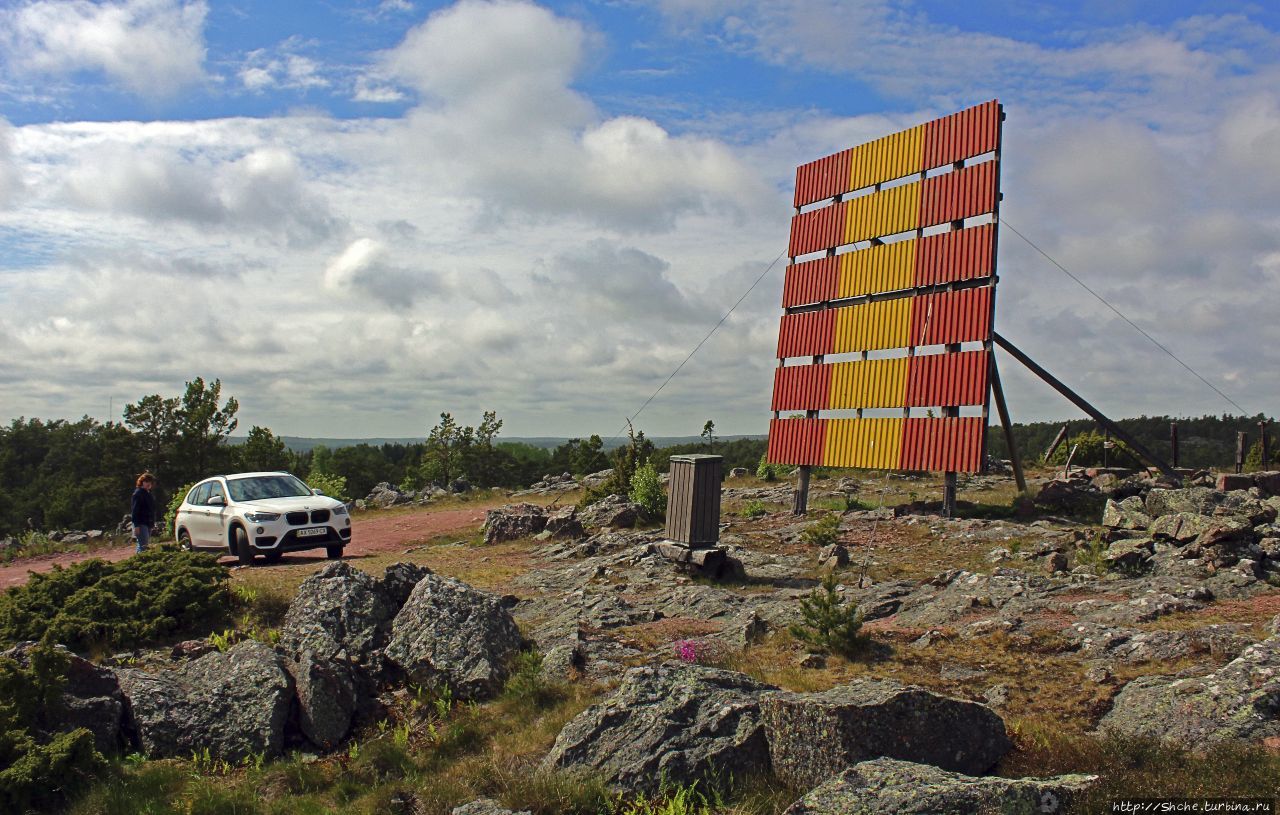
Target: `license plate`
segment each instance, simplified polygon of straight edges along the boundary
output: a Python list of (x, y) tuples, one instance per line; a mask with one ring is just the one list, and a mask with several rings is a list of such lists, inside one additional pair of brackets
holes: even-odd
[(328, 534), (328, 527), (313, 527), (299, 530), (295, 532), (296, 537), (307, 537), (324, 536)]

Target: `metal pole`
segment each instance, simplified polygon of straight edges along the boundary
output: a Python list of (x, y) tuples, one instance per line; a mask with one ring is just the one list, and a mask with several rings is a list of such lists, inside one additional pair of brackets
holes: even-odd
[(1020, 493), (1026, 492), (1027, 488), (1019, 452), (1015, 443), (1011, 422), (994, 354), (990, 355), (990, 376), (992, 391), (1010, 455), (1016, 483)]
[(1170, 466), (1150, 452), (1130, 434), (1095, 408), (1086, 400), (1073, 391), (1032, 360), (1019, 349), (998, 333), (993, 333), (994, 342), (1092, 418), (1133, 449), (1136, 454), (1159, 469), (1163, 474), (1175, 482), (1180, 483), (1180, 478)]

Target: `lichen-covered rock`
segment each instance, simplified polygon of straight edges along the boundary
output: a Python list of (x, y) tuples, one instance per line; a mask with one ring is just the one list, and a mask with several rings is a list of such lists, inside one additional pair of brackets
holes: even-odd
[(1176, 489), (1152, 489), (1146, 497), (1145, 506), (1147, 514), (1154, 519), (1165, 515), (1177, 513), (1211, 514), (1213, 510), (1224, 499), (1224, 494), (1208, 487), (1188, 487)]
[(905, 686), (890, 680), (860, 680), (820, 693), (775, 692), (761, 697), (760, 710), (767, 732), (770, 756), (776, 776), (798, 788), (811, 788), (838, 771), (853, 764), (882, 756), (929, 764), (972, 775), (987, 772), (1011, 747), (1002, 718), (984, 705), (943, 696), (915, 686)]
[(394, 620), (385, 655), (412, 681), (426, 685), (447, 686), (457, 699), (488, 699), (499, 692), (510, 674), (511, 663), (523, 645), (521, 634), (501, 598), (480, 591), (459, 580), (432, 575), (419, 582)]
[(299, 708), (298, 728), (311, 743), (325, 751), (337, 746), (349, 733), (358, 704), (357, 681), (351, 667), (331, 660), (317, 660), (308, 652), (304, 652), (286, 661), (286, 668), (293, 679)]
[(711, 775), (744, 779), (768, 770), (769, 754), (759, 713), (758, 696), (763, 692), (777, 689), (739, 673), (695, 665), (665, 663), (659, 666), (629, 669), (613, 697), (586, 710), (563, 728), (543, 765), (546, 770), (584, 768), (598, 772), (616, 789), (653, 792), (663, 778), (674, 784), (689, 784)]
[(1153, 519), (1146, 513), (1143, 499), (1137, 496), (1132, 496), (1119, 501), (1108, 499), (1105, 505), (1102, 518), (1102, 525), (1109, 528), (1127, 530), (1146, 530), (1151, 524)]
[(1212, 517), (1195, 513), (1179, 512), (1165, 515), (1156, 519), (1150, 524), (1149, 531), (1152, 537), (1158, 540), (1165, 540), (1181, 543), (1189, 543), (1213, 526), (1216, 521)]
[(1280, 736), (1280, 635), (1248, 647), (1238, 658), (1205, 677), (1181, 678), (1154, 676), (1142, 677), (1129, 682), (1116, 697), (1111, 710), (1101, 721), (1100, 727), (1128, 735), (1166, 739), (1182, 744), (1202, 745), (1229, 739), (1256, 741)]
[(483, 530), (485, 544), (489, 545), (535, 535), (543, 531), (548, 520), (544, 508), (533, 504), (523, 503), (489, 510), (486, 514)]
[(555, 537), (577, 538), (583, 536), (584, 532), (583, 526), (577, 515), (577, 508), (573, 504), (558, 509), (547, 515), (544, 532), (549, 535)]
[(1135, 570), (1141, 568), (1151, 557), (1153, 553), (1152, 541), (1148, 539), (1122, 539), (1112, 543), (1102, 557), (1110, 569)]
[(1074, 798), (1086, 790), (1098, 777), (1087, 775), (1067, 775), (1048, 778), (1027, 778), (975, 777), (946, 771), (931, 765), (882, 758), (860, 763), (831, 777), (785, 811), (784, 815), (1033, 815), (1062, 812)]
[(207, 748), (213, 757), (234, 762), (257, 752), (275, 756), (282, 751), (285, 727), (294, 685), (281, 657), (265, 644), (248, 639), (224, 653), (209, 654), (173, 670), (150, 673), (135, 669), (118, 669), (117, 676), (127, 702), (128, 716), (143, 751), (152, 757), (185, 757)]
[[(60, 658), (66, 660), (61, 693), (40, 710), (39, 720), (34, 723), (38, 730), (48, 735), (86, 728), (93, 734), (97, 750), (107, 754), (119, 752), (122, 740), (122, 725), (125, 703), (117, 678), (111, 670), (97, 666), (71, 652), (62, 645), (54, 646)], [(1, 653), (0, 657), (12, 659), (24, 668), (30, 667), (33, 649), (38, 647), (35, 642), (25, 642)]]
[(641, 506), (620, 495), (610, 495), (579, 513), (579, 518), (584, 525), (590, 527), (630, 528), (635, 526), (643, 511)]
[(388, 624), (396, 610), (376, 578), (341, 561), (334, 561), (304, 580), (290, 606), (280, 630), (280, 647), (287, 654), (311, 653), (314, 659), (360, 665), (376, 674), (380, 668), (380, 649), (385, 644)]

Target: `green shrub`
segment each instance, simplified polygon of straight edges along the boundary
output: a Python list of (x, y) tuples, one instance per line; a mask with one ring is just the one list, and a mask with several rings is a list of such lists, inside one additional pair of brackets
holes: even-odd
[(800, 535), (802, 542), (818, 547), (824, 547), (838, 542), (840, 518), (835, 515), (828, 515), (809, 525)]
[(751, 500), (744, 505), (741, 511), (742, 515), (748, 518), (758, 518), (767, 514), (767, 510), (763, 502), (756, 500)]
[(665, 517), (667, 506), (667, 496), (660, 481), (658, 472), (651, 461), (647, 461), (637, 468), (631, 479), (630, 486), (630, 496), (631, 500), (643, 507), (646, 516), (652, 520), (658, 520)]
[[(1105, 436), (1095, 431), (1090, 431), (1072, 436), (1059, 446), (1047, 463), (1057, 465), (1064, 465), (1074, 446), (1076, 451), (1071, 460), (1073, 466), (1103, 466)], [(1124, 443), (1113, 439), (1114, 447), (1105, 453), (1106, 466), (1137, 468), (1143, 465), (1138, 456)]]
[(95, 748), (93, 734), (84, 728), (43, 737), (39, 733), (41, 724), (56, 720), (61, 700), (61, 687), (67, 664), (66, 655), (42, 646), (29, 652), (29, 664), (25, 667), (12, 658), (0, 657), (0, 812), (23, 812), (33, 808), (47, 808), (62, 802), (105, 768), (105, 761)]
[(59, 643), (80, 651), (96, 646), (114, 648), (129, 647), (214, 621), (228, 606), (227, 574), (212, 555), (155, 549), (114, 564), (94, 559), (41, 574), (33, 574), (26, 585), (11, 588), (0, 596), (0, 642), (31, 640)]
[(777, 466), (768, 462), (766, 453), (761, 457), (756, 470), (756, 477), (771, 482), (777, 480), (779, 475)]
[(306, 482), (309, 487), (321, 490), (324, 495), (346, 502), (352, 500), (346, 493), (346, 477), (334, 475), (320, 471), (313, 471), (308, 475)]
[(834, 573), (828, 573), (821, 584), (799, 602), (803, 622), (789, 626), (791, 635), (823, 652), (829, 652), (851, 657), (864, 648), (868, 639), (861, 634), (862, 616), (853, 602), (845, 602), (837, 590), (837, 583)]
[(174, 522), (178, 510), (187, 495), (194, 486), (196, 482), (192, 482), (185, 485), (172, 496), (168, 504), (164, 524), (166, 535), (171, 538), (175, 536)]

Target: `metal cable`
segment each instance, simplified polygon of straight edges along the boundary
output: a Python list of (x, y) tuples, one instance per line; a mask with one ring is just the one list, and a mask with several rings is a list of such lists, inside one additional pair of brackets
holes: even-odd
[(1203, 376), (1135, 323), (1122, 312), (1051, 256), (1010, 224), (1007, 217), (1002, 217), (1000, 222), (1061, 271), (1083, 288), (1171, 358), (1246, 416), (1250, 415), (1246, 410)]
[(609, 440), (611, 442), (619, 438), (627, 428), (692, 358), (772, 269), (785, 254), (784, 249), (765, 269), (735, 303), (707, 334), (654, 392), (626, 422), (622, 428)]

